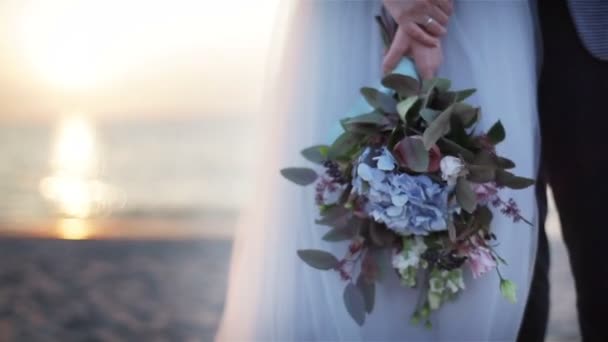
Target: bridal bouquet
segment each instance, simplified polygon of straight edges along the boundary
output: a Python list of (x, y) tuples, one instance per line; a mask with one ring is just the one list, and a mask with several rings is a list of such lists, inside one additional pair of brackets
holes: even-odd
[[(374, 309), (375, 282), (392, 273), (399, 277), (403, 286), (419, 289), (420, 299), (412, 318), (413, 323), (422, 322), (430, 326), (429, 318), (432, 312), (464, 290), (463, 272), (468, 268), (476, 279), (490, 270), (496, 270), (500, 280), (500, 291), (509, 301), (515, 301), (515, 284), (500, 275), (498, 265), (506, 262), (495, 251), (499, 239), (492, 231), (493, 207), (516, 222), (522, 221), (531, 224), (521, 214), (514, 200), (500, 198), (500, 188), (523, 189), (535, 184), (533, 180), (517, 176), (507, 170), (516, 167), (512, 161), (497, 154), (495, 147), (507, 137), (500, 120), (484, 133), (475, 127), (480, 119), (480, 109), (464, 102), (476, 91), (472, 89), (453, 91), (449, 80), (438, 78), (420, 83), (415, 77), (395, 72), (384, 77), (381, 89), (363, 88), (361, 93), (369, 111), (341, 120), (342, 134), (330, 145), (314, 146), (301, 151), (306, 159), (318, 165), (317, 169), (303, 168), (287, 168), (280, 171), (284, 177), (302, 186), (314, 184), (316, 191), (315, 200), (320, 213), (317, 224), (330, 227), (322, 239), (330, 242), (349, 241), (347, 254), (339, 257), (322, 250), (300, 250), (296, 253), (305, 263), (317, 269), (336, 271), (346, 283), (343, 296), (347, 311), (360, 326), (364, 323), (366, 315)], [(392, 271), (383, 270), (382, 257), (391, 257)]]

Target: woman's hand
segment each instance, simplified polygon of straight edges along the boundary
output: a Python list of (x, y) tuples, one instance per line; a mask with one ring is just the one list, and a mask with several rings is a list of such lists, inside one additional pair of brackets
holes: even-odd
[(432, 79), (436, 74), (438, 69), (442, 62), (443, 56), (441, 44), (435, 47), (429, 47), (417, 41), (412, 41), (409, 56), (411, 56), (415, 63), (418, 72), (422, 80)]
[[(435, 48), (440, 46), (440, 37), (446, 33), (446, 28), (449, 17), (453, 12), (452, 0), (384, 0), (384, 5), (389, 14), (392, 16), (399, 26), (393, 41), (384, 59), (383, 68), (385, 72), (392, 70), (398, 63), (403, 56), (414, 51), (409, 51), (415, 46), (419, 50), (420, 45), (424, 45), (430, 48)], [(426, 54), (433, 55), (437, 60), (437, 51), (431, 53), (429, 50), (423, 51), (416, 52), (417, 55)], [(439, 56), (441, 56), (441, 51), (439, 47)]]

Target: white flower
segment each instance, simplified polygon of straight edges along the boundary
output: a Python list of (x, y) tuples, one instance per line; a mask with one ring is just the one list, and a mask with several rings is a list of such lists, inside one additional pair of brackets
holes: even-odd
[(444, 156), (440, 162), (440, 167), (442, 174), (443, 180), (447, 181), (448, 185), (455, 185), (458, 177), (463, 175), (466, 171), (465, 166), (461, 159), (451, 156)]
[(405, 243), (404, 250), (399, 253), (393, 254), (392, 264), (394, 268), (401, 272), (405, 270), (410, 267), (417, 268), (421, 261), (421, 255), (428, 249), (422, 237), (417, 235), (414, 239), (409, 240)]

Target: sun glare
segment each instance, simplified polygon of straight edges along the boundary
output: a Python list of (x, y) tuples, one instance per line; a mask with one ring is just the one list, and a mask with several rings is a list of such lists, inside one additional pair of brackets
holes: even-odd
[[(118, 77), (132, 69), (144, 65), (152, 60), (171, 64), (171, 56), (178, 54), (190, 54), (199, 57), (202, 63), (211, 58), (222, 59), (214, 55), (221, 51), (229, 51), (242, 48), (243, 44), (254, 47), (259, 46), (272, 25), (277, 0), (237, 0), (225, 1), (185, 0), (91, 0), (84, 1), (67, 0), (32, 0), (25, 5), (18, 20), (19, 41), (26, 59), (36, 74), (56, 86), (69, 89), (80, 89), (98, 85)], [(244, 34), (252, 39), (243, 40)]]
[(92, 229), (89, 222), (87, 220), (76, 218), (65, 218), (59, 220), (57, 226), (57, 234), (60, 238), (64, 239), (73, 240), (81, 240), (86, 239), (90, 237), (92, 233)]

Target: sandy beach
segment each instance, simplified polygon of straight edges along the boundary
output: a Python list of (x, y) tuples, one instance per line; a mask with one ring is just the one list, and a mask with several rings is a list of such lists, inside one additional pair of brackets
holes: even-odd
[[(0, 342), (9, 341), (29, 342), (40, 341), (212, 341), (222, 310), (231, 245), (230, 241), (221, 239), (189, 241), (132, 241), (104, 240), (72, 241), (36, 239), (5, 239), (0, 239)], [(552, 234), (553, 264), (552, 275), (552, 292), (553, 306), (548, 341), (577, 341), (578, 330), (574, 315), (573, 289), (566, 260), (565, 250), (558, 237)]]

